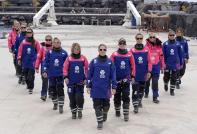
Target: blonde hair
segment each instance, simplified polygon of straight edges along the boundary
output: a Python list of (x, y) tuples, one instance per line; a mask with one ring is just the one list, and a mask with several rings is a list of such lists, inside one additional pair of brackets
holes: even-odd
[(77, 47), (79, 48), (80, 54), (81, 52), (81, 47), (79, 43), (73, 43), (71, 49), (71, 53), (74, 53), (74, 48)]
[(98, 51), (102, 45), (103, 46), (107, 49), (107, 46), (105, 44), (100, 44), (98, 47)]
[(135, 37), (136, 39), (138, 35), (139, 37), (139, 35), (143, 37), (143, 34), (139, 33), (137, 33)]
[(52, 41), (52, 36), (51, 35), (47, 35), (46, 34), (45, 39), (50, 38)]
[(55, 37), (54, 36), (53, 43), (54, 43), (56, 39), (61, 45), (61, 42), (59, 38)]

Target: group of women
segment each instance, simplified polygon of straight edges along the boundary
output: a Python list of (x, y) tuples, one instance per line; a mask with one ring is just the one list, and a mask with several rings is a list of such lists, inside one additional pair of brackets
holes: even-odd
[(35, 72), (40, 73), (41, 74), (42, 82), (41, 99), (46, 102), (47, 96), (52, 99), (53, 105), (53, 110), (59, 109), (59, 113), (63, 113), (63, 109), (65, 96), (64, 91), (64, 84), (67, 88), (67, 92), (70, 102), (70, 107), (72, 115), (72, 119), (82, 118), (82, 112), (84, 104), (84, 85), (87, 89), (87, 92), (93, 100), (93, 105), (98, 124), (97, 127), (99, 130), (103, 128), (103, 124), (107, 119), (108, 112), (110, 107), (110, 99), (113, 94), (114, 96), (115, 117), (121, 117), (121, 107), (122, 105), (124, 121), (129, 121), (130, 97), (130, 90), (132, 98), (133, 112), (137, 114), (142, 105), (142, 101), (143, 97), (148, 98), (150, 82), (152, 79), (153, 102), (157, 104), (159, 101), (159, 89), (158, 84), (160, 73), (164, 73), (164, 87), (165, 91), (168, 91), (168, 84), (170, 80), (170, 95), (174, 96), (175, 95), (174, 91), (176, 87), (180, 89), (181, 78), (184, 74), (189, 57), (187, 40), (183, 38), (183, 33), (182, 29), (177, 29), (176, 33), (171, 30), (168, 34), (168, 40), (162, 44), (162, 42), (157, 38), (155, 33), (149, 33), (149, 36), (146, 40), (146, 45), (143, 44), (143, 40), (144, 36), (140, 33), (136, 34), (134, 47), (129, 50), (127, 48), (127, 43), (124, 38), (120, 38), (118, 42), (118, 49), (108, 57), (106, 53), (107, 51), (107, 45), (101, 43), (98, 47), (98, 56), (89, 62), (88, 61), (86, 56), (81, 53), (81, 47), (79, 43), (73, 43), (71, 49), (70, 55), (62, 48), (60, 39), (56, 37), (54, 38), (50, 35), (46, 35), (45, 42), (39, 43), (34, 37), (34, 33), (31, 28), (27, 27), (26, 23), (21, 23), (14, 21), (13, 30), (9, 33), (8, 43), (9, 51), (13, 54), (14, 64), (16, 68), (16, 74), (19, 78), (18, 84), (26, 84), (30, 95), (33, 93), (34, 86)]

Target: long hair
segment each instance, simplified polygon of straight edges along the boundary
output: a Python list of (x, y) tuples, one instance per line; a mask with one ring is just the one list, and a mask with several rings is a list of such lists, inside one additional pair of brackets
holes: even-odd
[(74, 52), (74, 48), (77, 47), (78, 47), (80, 52), (79, 52), (81, 55), (81, 47), (79, 43), (73, 43), (71, 49), (71, 54), (75, 53)]
[(30, 30), (32, 33), (32, 38), (33, 38), (31, 42), (32, 46), (35, 47), (35, 42), (33, 29), (29, 27), (25, 30), (28, 31)]

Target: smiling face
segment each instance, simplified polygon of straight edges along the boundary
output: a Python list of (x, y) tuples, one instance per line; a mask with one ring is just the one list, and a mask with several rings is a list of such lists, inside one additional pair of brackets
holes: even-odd
[(143, 40), (143, 35), (136, 35), (136, 39), (135, 37), (137, 44), (142, 44)]
[(29, 37), (33, 37), (33, 32), (29, 27), (26, 31), (26, 36)]
[(149, 36), (149, 40), (152, 42), (156, 42), (156, 37), (154, 33), (150, 33)]
[(73, 53), (75, 54), (79, 54), (80, 52), (80, 47), (76, 45), (73, 49)]
[(105, 56), (106, 55), (107, 47), (104, 45), (100, 45), (100, 48), (99, 46), (98, 50), (100, 56)]
[(53, 47), (56, 48), (60, 48), (61, 47), (61, 43), (59, 39), (58, 38), (54, 38), (53, 43)]
[(126, 49), (126, 41), (122, 41), (124, 40), (118, 42), (120, 43), (118, 45), (120, 50), (121, 49)]

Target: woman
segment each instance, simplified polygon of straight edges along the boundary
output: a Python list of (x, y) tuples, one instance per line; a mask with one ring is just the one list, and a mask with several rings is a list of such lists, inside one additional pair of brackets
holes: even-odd
[(164, 69), (164, 62), (162, 48), (162, 42), (158, 39), (154, 33), (150, 33), (148, 39), (146, 39), (146, 47), (149, 49), (150, 53), (150, 57), (152, 65), (152, 67), (151, 78), (146, 82), (145, 91), (145, 98), (148, 98), (150, 82), (152, 79), (152, 86), (153, 98), (153, 102), (155, 103), (159, 103), (159, 98), (158, 100), (159, 94), (158, 83), (160, 74), (160, 70), (162, 73)]
[(180, 89), (181, 79), (184, 75), (185, 74), (186, 66), (187, 62), (188, 64), (189, 58), (189, 49), (187, 40), (183, 37), (184, 33), (183, 29), (181, 28), (177, 28), (176, 33), (176, 40), (181, 46), (183, 54), (182, 58), (183, 62), (183, 66), (179, 69), (177, 73), (177, 77), (176, 88), (179, 89)]
[(165, 43), (164, 41), (163, 47), (164, 63), (165, 61), (164, 76), (163, 78), (164, 82), (164, 89), (167, 93), (168, 89), (168, 84), (170, 80), (170, 95), (173, 96), (176, 94), (174, 92), (176, 84), (177, 76), (178, 71), (183, 64), (183, 59), (182, 61), (183, 55), (181, 54), (183, 54), (181, 46), (175, 39), (175, 32), (173, 31), (169, 31), (168, 35), (168, 39)]
[(120, 115), (121, 103), (121, 99), (123, 102), (123, 108), (124, 120), (127, 121), (129, 120), (129, 113), (130, 99), (129, 94), (130, 96), (130, 83), (133, 82), (134, 82), (135, 74), (135, 63), (133, 55), (127, 50), (126, 45), (126, 40), (123, 38), (121, 38), (118, 43), (118, 50), (112, 53), (111, 58), (111, 59), (114, 63), (116, 68), (116, 74), (117, 86), (116, 93), (114, 96), (114, 104), (116, 113), (116, 117), (119, 117)]
[[(103, 122), (107, 120), (107, 114), (110, 107), (110, 104), (111, 90), (113, 95), (114, 95), (116, 90), (116, 74), (115, 67), (112, 61), (106, 56), (107, 47), (105, 44), (101, 44), (98, 46), (98, 50), (99, 54), (98, 57), (94, 58), (91, 62), (89, 66), (87, 82), (87, 92), (90, 93), (91, 97), (93, 100), (93, 104), (95, 111), (95, 112), (97, 119), (98, 124), (97, 129), (99, 130), (103, 128)], [(112, 86), (112, 91), (111, 88), (111, 84)]]
[(53, 110), (57, 110), (59, 104), (59, 113), (61, 114), (63, 113), (64, 99), (64, 86), (63, 69), (63, 65), (67, 57), (67, 52), (63, 49), (62, 49), (60, 40), (58, 38), (54, 38), (53, 41), (52, 46), (53, 46), (52, 50), (50, 50), (46, 53), (43, 66), (43, 77), (46, 78), (48, 77), (49, 81), (49, 87), (51, 92), (52, 90), (52, 99), (54, 106), (53, 105)]
[(81, 49), (80, 44), (76, 43), (73, 43), (72, 46), (71, 50), (71, 54), (66, 60), (64, 63), (64, 70), (63, 70), (65, 82), (68, 88), (68, 90), (67, 90), (70, 102), (70, 107), (72, 114), (72, 119), (76, 119), (77, 114), (78, 112), (78, 118), (81, 119), (82, 117), (82, 113), (84, 102), (84, 84), (87, 77), (88, 66), (88, 62), (86, 57), (85, 56), (81, 54)]
[(144, 46), (142, 42), (143, 42), (143, 35), (140, 33), (139, 33), (135, 36), (136, 42), (136, 43), (134, 47), (130, 50), (133, 55), (135, 60), (136, 72), (135, 82), (132, 86), (133, 90), (132, 95), (133, 104), (134, 108), (134, 113), (138, 113), (138, 107), (142, 107), (142, 99), (144, 94), (145, 82), (150, 78), (152, 69), (152, 65), (150, 59), (150, 55), (149, 50), (145, 47)]
[[(43, 71), (42, 67), (43, 69), (43, 63), (45, 56), (45, 55), (48, 51), (52, 49), (52, 36), (50, 35), (46, 35), (45, 38), (45, 42), (42, 42), (41, 44), (42, 46), (37, 56), (35, 67), (37, 73), (39, 73), (39, 67), (41, 63), (41, 70), (42, 86), (41, 95), (40, 99), (44, 101), (46, 101), (48, 88), (48, 78), (44, 78), (42, 75)], [(51, 93), (49, 90), (49, 97), (51, 97)]]
[(34, 39), (34, 34), (32, 29), (31, 28), (27, 28), (26, 34), (26, 38), (24, 39), (20, 45), (18, 53), (18, 64), (21, 65), (22, 65), (22, 72), (25, 77), (25, 79), (27, 86), (28, 91), (29, 89), (29, 94), (32, 94), (33, 92), (34, 85), (35, 73), (35, 64), (38, 51), (39, 53), (40, 46), (39, 42)]

